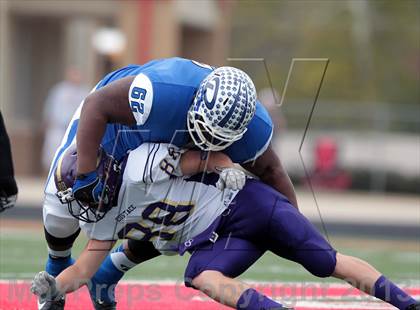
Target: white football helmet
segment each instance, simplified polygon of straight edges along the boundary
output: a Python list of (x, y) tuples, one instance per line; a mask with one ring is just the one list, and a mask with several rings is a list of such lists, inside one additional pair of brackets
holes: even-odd
[(194, 99), (194, 101), (188, 113), (188, 130), (195, 144), (201, 149), (207, 151), (219, 151), (224, 149), (242, 137), (246, 131), (248, 125), (255, 113), (256, 107), (256, 89), (251, 79), (245, 72), (233, 67), (220, 67), (215, 70), (201, 82)]

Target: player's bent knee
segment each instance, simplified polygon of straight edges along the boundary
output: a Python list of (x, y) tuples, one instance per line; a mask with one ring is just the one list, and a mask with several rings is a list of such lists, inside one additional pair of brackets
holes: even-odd
[(73, 244), (80, 232), (80, 228), (76, 230), (77, 231), (73, 233), (68, 236), (63, 238), (57, 237), (53, 235), (48, 231), (46, 227), (44, 227), (44, 231), (46, 240), (50, 249), (57, 250), (66, 250), (72, 247)]
[(337, 260), (336, 252), (335, 251), (331, 251), (327, 250), (329, 251), (323, 251), (319, 253), (317, 253), (316, 257), (309, 266), (305, 266), (305, 268), (309, 271), (315, 276), (322, 278), (324, 278), (332, 276), (336, 268)]
[(206, 290), (206, 288), (209, 288), (209, 284), (217, 282), (217, 278), (225, 277), (224, 276), (221, 272), (212, 270), (205, 270), (195, 277), (193, 278), (191, 282), (194, 288), (201, 290)]
[(130, 238), (125, 245), (125, 252), (128, 258), (134, 262), (138, 264), (154, 258), (161, 255), (161, 254), (154, 246), (152, 242), (135, 240)]
[(51, 235), (57, 238), (66, 238), (76, 233), (80, 230), (79, 221), (74, 218), (66, 218), (50, 213), (46, 213), (44, 216), (44, 227), (47, 232)]

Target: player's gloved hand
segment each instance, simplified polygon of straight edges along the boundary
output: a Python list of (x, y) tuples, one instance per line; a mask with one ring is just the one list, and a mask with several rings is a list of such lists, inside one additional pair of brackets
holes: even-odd
[(56, 281), (54, 277), (49, 274), (45, 271), (41, 271), (34, 278), (32, 282), (30, 290), (34, 294), (38, 296), (38, 309), (45, 310), (64, 309), (64, 296), (57, 288)]
[(246, 180), (246, 174), (241, 170), (234, 168), (224, 168), (220, 173), (219, 178), (216, 184), (216, 187), (220, 190), (229, 189), (236, 190), (240, 190), (244, 187)]
[(17, 195), (13, 195), (9, 196), (5, 194), (3, 190), (1, 193), (0, 191), (0, 213), (9, 208), (15, 207), (14, 206), (15, 204), (17, 199)]
[[(98, 175), (96, 170), (89, 173), (77, 176), (77, 178), (74, 184), (72, 189), (73, 197), (78, 200), (82, 202), (89, 203), (99, 203), (104, 189), (104, 185), (100, 179)], [(103, 199), (104, 203), (108, 203), (108, 194), (104, 193)]]
[(18, 190), (16, 182), (14, 178), (15, 177), (8, 177), (6, 178), (1, 178), (0, 183), (0, 213), (9, 208), (10, 208), (14, 207), (15, 203), (16, 203)]

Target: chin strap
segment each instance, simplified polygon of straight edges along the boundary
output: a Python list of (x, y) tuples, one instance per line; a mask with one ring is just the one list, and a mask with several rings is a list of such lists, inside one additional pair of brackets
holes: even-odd
[(76, 199), (73, 196), (72, 188), (70, 188), (60, 191), (57, 192), (56, 195), (62, 204), (65, 204), (70, 203)]

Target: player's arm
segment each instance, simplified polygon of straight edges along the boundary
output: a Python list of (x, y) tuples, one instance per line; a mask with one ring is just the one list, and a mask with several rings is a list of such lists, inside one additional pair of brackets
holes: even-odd
[(179, 165), (182, 175), (192, 175), (206, 171), (207, 172), (214, 172), (219, 174), (219, 179), (215, 186), (220, 190), (229, 189), (238, 190), (242, 189), (246, 181), (246, 176), (244, 172), (235, 168), (234, 164), (228, 156), (220, 152), (213, 152), (205, 153), (198, 151), (194, 151), (190, 150), (182, 154)]
[(108, 241), (90, 240), (81, 254), (74, 264), (63, 271), (55, 278), (44, 271), (37, 274), (32, 282), (31, 289), (32, 292), (41, 298), (49, 300), (54, 300), (58, 297), (76, 290), (88, 282), (96, 272), (114, 244), (114, 241)]
[(242, 164), (243, 167), (250, 172), (260, 178), (260, 180), (276, 189), (278, 191), (287, 197), (292, 204), (297, 208), (298, 208), (297, 200), (293, 185), (286, 171), (283, 167), (279, 158), (274, 151), (270, 145), (256, 160)]
[(113, 82), (99, 89), (87, 96), (84, 102), (77, 131), (77, 151), (78, 155), (77, 166), (77, 170), (78, 174), (86, 174), (95, 170), (96, 166), (97, 155), (98, 149), (108, 123), (120, 123), (126, 125), (134, 125), (136, 122), (130, 107), (128, 95), (131, 84), (135, 77), (131, 76)]
[(145, 143), (129, 153), (125, 169), (124, 176), (125, 180), (144, 186), (154, 183), (165, 183), (170, 184), (170, 179), (178, 177), (189, 176), (203, 172), (215, 172), (219, 174), (219, 179), (216, 185), (220, 190), (228, 189), (239, 190), (244, 186), (246, 179), (245, 173), (241, 170), (235, 168), (231, 159), (226, 155), (222, 153), (216, 152), (205, 153), (205, 152), (190, 150), (182, 150), (175, 146), (158, 143)]
[(106, 199), (108, 194), (96, 171), (96, 163), (99, 146), (105, 131), (107, 123), (118, 123), (128, 125), (132, 125), (136, 123), (132, 112), (128, 102), (128, 92), (135, 77), (128, 77), (115, 81), (92, 93), (85, 99), (81, 113), (77, 133), (77, 177), (72, 189), (74, 198), (80, 201), (88, 203), (100, 203), (101, 199)]
[(213, 172), (220, 173), (223, 169), (230, 168), (234, 168), (234, 164), (228, 156), (220, 152), (212, 152), (206, 153), (204, 152), (190, 150), (182, 154), (181, 159), (179, 164), (181, 171), (183, 175), (191, 175), (203, 172)]
[(233, 144), (227, 149), (227, 153), (234, 162), (241, 163), (242, 167), (259, 178), (263, 182), (269, 185), (287, 197), (290, 202), (298, 209), (298, 206), (295, 192), (291, 181), (287, 173), (283, 167), (279, 158), (271, 147), (271, 142), (273, 131), (273, 123), (268, 113), (262, 104), (257, 104), (256, 112), (248, 127), (248, 129), (243, 138)]
[(80, 287), (87, 283), (93, 276), (99, 268), (102, 262), (106, 257), (116, 241), (111, 241), (89, 240), (84, 250), (74, 264), (66, 269), (57, 276), (56, 281), (58, 290), (63, 293), (68, 293), (78, 289)]

